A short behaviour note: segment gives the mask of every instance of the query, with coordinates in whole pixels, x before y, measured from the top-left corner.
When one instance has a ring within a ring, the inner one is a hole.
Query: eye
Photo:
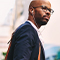
[[[49,9],[48,8],[49,12],[53,11],[50,9]]]
[[[42,9],[45,10],[48,8],[46,6],[42,6]]]

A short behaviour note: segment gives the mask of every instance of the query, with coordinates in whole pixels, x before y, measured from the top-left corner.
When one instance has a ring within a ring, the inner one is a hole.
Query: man
[[[49,19],[51,15],[52,12],[53,14],[53,10],[51,9],[51,5],[49,1],[47,0],[34,0],[30,3],[29,8],[29,14],[28,21],[27,21],[16,29],[16,30],[13,34],[10,45],[10,49],[9,47],[6,57],[7,56],[5,60],[45,60],[44,48],[43,47],[41,40],[39,38],[38,34],[38,30],[42,25],[46,25],[49,20]]]

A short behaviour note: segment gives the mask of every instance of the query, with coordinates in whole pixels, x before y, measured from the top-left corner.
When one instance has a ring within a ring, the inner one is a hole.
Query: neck
[[[41,25],[36,23],[35,19],[33,18],[34,17],[29,15],[28,20],[32,22],[38,29],[42,26]]]

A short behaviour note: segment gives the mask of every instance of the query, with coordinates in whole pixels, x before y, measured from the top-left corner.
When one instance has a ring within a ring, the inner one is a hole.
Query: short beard
[[[44,21],[37,21],[35,22],[39,25],[46,25],[48,23]]]
[[[40,22],[41,25],[46,25],[48,23],[46,22]]]

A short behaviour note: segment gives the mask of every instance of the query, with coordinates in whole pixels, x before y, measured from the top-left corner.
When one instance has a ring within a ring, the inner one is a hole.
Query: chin
[[[48,20],[43,20],[45,21],[41,21],[41,25],[46,25],[48,22]]]
[[[42,25],[46,25],[47,24],[49,20],[43,19],[41,20],[35,21],[39,24]]]
[[[46,25],[48,23],[44,21],[44,22],[39,23],[42,25]]]

